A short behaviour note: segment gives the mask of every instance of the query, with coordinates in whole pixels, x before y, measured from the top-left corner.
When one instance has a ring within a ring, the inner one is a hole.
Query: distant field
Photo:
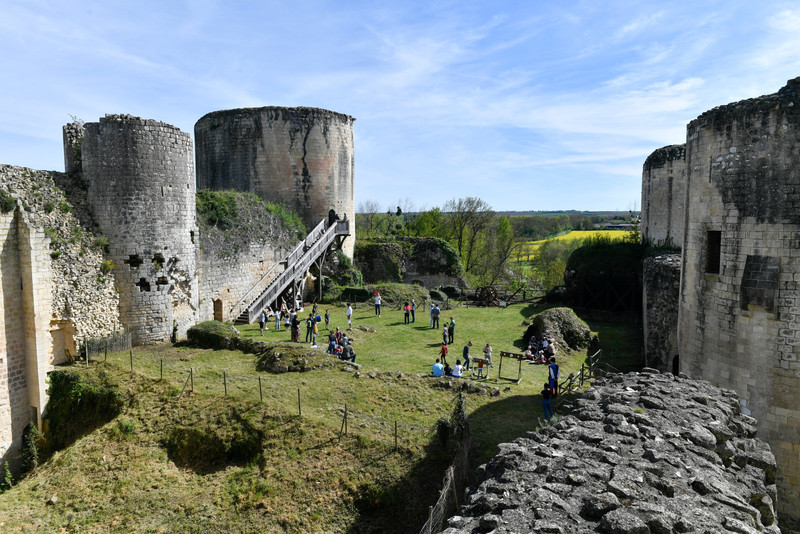
[[[629,232],[624,230],[591,230],[587,231],[573,231],[567,234],[546,240],[531,241],[523,242],[520,255],[524,260],[528,255],[533,255],[540,246],[547,241],[552,240],[558,240],[571,241],[582,240],[586,238],[601,235],[607,236],[614,240],[620,240],[625,238]]]

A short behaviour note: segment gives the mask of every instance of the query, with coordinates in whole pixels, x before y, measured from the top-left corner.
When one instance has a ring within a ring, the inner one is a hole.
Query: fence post
[[[226,373],[227,372],[223,371],[223,375],[224,391],[224,396],[227,396],[227,388]]]
[[[133,362],[132,349],[130,352],[130,366],[131,372],[133,375]]]
[[[193,392],[193,369],[194,368],[190,367],[190,391]]]
[[[261,402],[263,402],[263,394],[262,385],[261,376],[258,377],[259,388],[260,398]]]
[[[427,524],[428,524],[428,534],[432,534],[432,530],[433,526],[432,523],[433,521],[432,516],[433,510],[433,506],[429,506],[429,516]]]

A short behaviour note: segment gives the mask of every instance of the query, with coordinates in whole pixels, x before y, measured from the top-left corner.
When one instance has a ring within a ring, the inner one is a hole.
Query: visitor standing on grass
[[[403,307],[404,313],[404,324],[409,324],[410,322],[410,314],[411,308],[409,303],[405,302]]]
[[[483,349],[484,354],[484,358],[487,362],[488,367],[493,367],[492,360],[492,348],[491,346],[488,342]]]
[[[454,336],[455,324],[454,317],[450,316],[450,321],[447,328],[448,336],[448,344],[452,344],[454,341]]]
[[[549,374],[549,386],[552,393],[552,397],[556,397],[558,394],[558,386],[559,370],[555,357],[550,357]]]
[[[442,334],[443,344],[446,345],[447,345],[448,339],[448,330],[446,326],[442,328]]]
[[[348,302],[347,304],[346,315],[348,327],[348,331],[352,329],[352,320],[353,310],[351,304]]]
[[[281,309],[278,309],[275,314],[275,331],[280,330],[281,313],[282,313]]]
[[[414,323],[415,321],[415,317],[416,303],[414,299],[412,299],[411,302],[411,310],[410,308],[411,316],[411,323]]]
[[[470,369],[470,347],[472,346],[472,342],[468,340],[468,342],[464,347],[462,355],[465,361],[464,366],[465,369]]]
[[[263,336],[264,328],[267,319],[267,315],[265,310],[263,308],[259,316],[260,335]]]
[[[330,330],[329,327],[329,321],[330,319],[329,310],[326,309],[324,316],[325,326],[326,330]]]
[[[439,327],[439,322],[440,308],[434,303],[432,307],[430,312],[431,316],[431,327],[438,329]]]
[[[444,365],[445,364],[447,363],[446,359],[448,352],[448,348],[446,343],[443,343],[440,352],[441,361]]]
[[[379,318],[381,315],[381,310],[382,300],[380,295],[378,291],[375,291],[375,313]]]
[[[553,415],[552,405],[551,401],[552,393],[549,386],[549,383],[544,383],[543,388],[541,392],[542,399],[542,403],[544,415],[546,420],[549,420]]]

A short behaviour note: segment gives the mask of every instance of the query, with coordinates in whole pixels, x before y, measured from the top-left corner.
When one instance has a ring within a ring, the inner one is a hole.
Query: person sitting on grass
[[[444,369],[444,375],[447,376],[452,376],[452,368],[448,365],[450,364],[445,364]]]
[[[356,354],[351,344],[347,343],[342,349],[342,354],[341,359],[346,361],[348,360],[354,362],[356,358]]]
[[[462,377],[464,370],[463,366],[461,365],[461,361],[457,359],[455,366],[453,368],[452,372],[452,376],[458,378]]]
[[[432,367],[432,376],[436,377],[440,377],[443,376],[444,366],[441,364],[439,359],[437,358],[435,362]]]

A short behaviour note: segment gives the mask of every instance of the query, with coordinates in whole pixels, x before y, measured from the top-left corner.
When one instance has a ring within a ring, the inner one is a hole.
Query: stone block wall
[[[230,189],[253,193],[268,201],[281,203],[298,212],[307,228],[313,228],[333,210],[342,218],[355,219],[353,129],[353,117],[317,108],[263,107],[212,112],[201,118],[195,125],[197,180],[197,188],[215,190]],[[343,251],[352,259],[355,235],[351,235],[343,244]]]
[[[11,466],[17,465],[23,429],[31,421],[38,425],[46,402],[46,375],[52,368],[53,352],[49,329],[51,312],[50,300],[53,288],[49,257],[49,239],[40,231],[30,225],[18,208],[15,212],[0,215],[0,317],[0,462],[8,461]]]
[[[0,324],[0,461],[12,461],[19,451],[23,427],[31,420],[31,412],[28,400],[25,348],[25,322],[23,312],[23,305],[17,224],[13,212],[6,214],[0,214],[0,316],[2,320]]]
[[[289,252],[288,248],[278,247],[271,243],[256,240],[242,245],[240,252],[224,256],[216,254],[213,250],[207,250],[205,246],[199,257],[199,289],[202,297],[199,306],[199,319],[202,321],[215,319],[225,321],[235,321],[236,317],[230,314],[231,308],[279,261]],[[265,282],[261,290],[265,287],[268,282],[284,270],[279,266]],[[215,301],[219,301],[218,305],[223,315],[215,317]],[[252,297],[258,296],[257,289]]]
[[[100,229],[110,239],[109,256],[113,261],[117,287],[120,297],[120,321],[131,331],[134,344],[168,341],[174,334],[180,337],[197,321],[198,289],[196,259],[195,186],[192,157],[192,145],[189,135],[172,126],[160,122],[123,115],[107,115],[98,122],[86,124],[82,150],[83,178],[89,185],[88,200]]]
[[[688,125],[686,150],[687,176],[686,235],[683,251],[678,334],[682,372],[738,391],[744,408],[759,420],[758,434],[771,445],[779,465],[779,510],[796,529],[800,518],[800,408],[796,399],[800,382],[800,162],[800,78],[792,80],[776,94],[722,106],[702,114]]]
[[[684,227],[686,179],[685,145],[670,145],[654,151],[646,160],[643,166],[642,183],[642,211],[641,230],[642,238],[657,243],[678,246],[682,244]]]
[[[643,267],[643,324],[646,366],[665,372],[672,372],[678,356],[677,324],[678,320],[678,305],[680,289],[680,273],[681,255],[672,254],[646,258]]]

